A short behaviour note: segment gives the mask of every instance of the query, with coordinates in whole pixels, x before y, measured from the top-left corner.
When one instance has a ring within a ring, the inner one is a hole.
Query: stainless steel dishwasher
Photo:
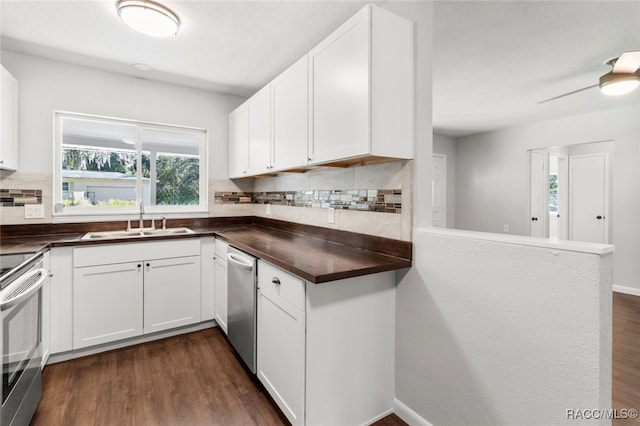
[[[256,374],[256,325],[257,293],[256,258],[230,246],[227,253],[228,266],[227,270],[228,282],[228,299],[227,303],[228,311],[228,338],[232,345],[250,370]]]

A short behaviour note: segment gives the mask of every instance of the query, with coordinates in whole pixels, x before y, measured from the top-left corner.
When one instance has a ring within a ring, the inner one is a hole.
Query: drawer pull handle
[[[280,280],[278,279],[280,278],[274,277],[273,277],[271,282],[274,284],[279,285],[281,284]]]

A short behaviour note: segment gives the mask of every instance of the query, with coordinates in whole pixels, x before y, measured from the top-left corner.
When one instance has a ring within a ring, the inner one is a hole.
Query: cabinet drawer
[[[226,262],[227,255],[227,251],[229,244],[224,241],[217,238],[215,240],[215,246],[214,250],[215,256],[221,258]]]
[[[273,292],[299,309],[305,311],[305,282],[301,279],[259,259],[258,264],[258,286],[263,289],[267,289]],[[277,284],[272,281],[279,281],[281,284]]]

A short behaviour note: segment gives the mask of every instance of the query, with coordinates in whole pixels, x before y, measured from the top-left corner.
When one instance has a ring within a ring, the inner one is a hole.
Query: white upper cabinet
[[[4,67],[0,66],[1,80],[0,96],[1,98],[0,121],[0,169],[7,170],[18,170],[18,135],[19,121],[18,117],[19,107],[19,93],[18,82]]]
[[[260,174],[270,172],[271,166],[271,85],[269,84],[253,95],[247,102],[248,106],[248,174]]]
[[[308,129],[308,55],[307,54],[271,82],[272,92],[272,127],[273,131],[272,142],[272,171],[284,170],[301,166],[307,163]]]
[[[309,61],[311,88],[311,107],[312,127],[310,132],[309,155],[311,164],[318,164],[369,156],[408,159],[413,157],[413,38],[412,23],[379,7],[367,5],[309,53]]]
[[[350,165],[369,160],[413,159],[414,98],[413,93],[413,23],[376,6],[367,5],[302,58],[229,115],[229,177],[235,178],[295,169],[320,164]]]
[[[248,106],[246,102],[230,113],[228,121],[229,127],[229,177],[234,178],[246,176],[248,171],[248,137],[249,133],[248,122]]]

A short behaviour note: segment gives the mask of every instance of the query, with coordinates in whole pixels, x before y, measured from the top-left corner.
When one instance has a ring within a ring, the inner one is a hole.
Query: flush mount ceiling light
[[[117,4],[118,15],[126,25],[142,33],[156,37],[167,37],[177,34],[180,25],[180,21],[177,15],[167,8],[155,2],[143,0],[120,0]]]
[[[637,88],[640,84],[640,72],[619,74],[610,72],[600,77],[599,84],[600,90],[605,94],[611,96],[620,96],[629,93]]]

